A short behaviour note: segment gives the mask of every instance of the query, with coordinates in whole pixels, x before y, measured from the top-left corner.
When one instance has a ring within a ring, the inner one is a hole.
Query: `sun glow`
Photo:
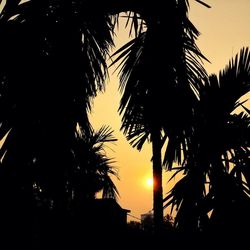
[[[148,178],[146,181],[146,186],[148,187],[152,187],[153,185],[153,179],[152,178]]]

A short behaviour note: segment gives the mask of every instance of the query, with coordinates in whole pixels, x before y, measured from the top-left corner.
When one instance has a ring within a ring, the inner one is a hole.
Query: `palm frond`
[[[211,8],[211,6],[207,4],[203,1],[199,0],[194,0],[197,2],[208,8]]]
[[[5,22],[12,18],[14,16],[20,13],[20,9],[19,7],[21,0],[15,0],[9,1],[7,0],[3,8],[1,13],[0,14],[0,23],[3,22]]]
[[[105,126],[105,125],[103,126],[93,134],[93,136],[95,139],[95,144],[99,143],[114,142],[118,140],[114,137],[113,132],[114,132],[109,126]]]
[[[130,24],[129,32],[129,36],[133,36],[137,37],[142,33],[145,26],[145,24],[144,22],[138,13],[131,11],[129,11],[127,15],[127,20],[125,26],[126,27],[128,27]]]
[[[103,197],[107,198],[107,197],[116,199],[119,194],[117,188],[113,182],[111,178],[112,177],[119,179],[118,170],[112,165],[115,163],[113,159],[108,157],[104,149],[107,143],[116,141],[116,139],[113,135],[113,131],[110,127],[106,126],[102,126],[99,130],[95,131],[92,129],[90,134],[86,133],[79,128],[76,134],[76,144],[73,150],[74,156],[76,163],[76,169],[74,170],[72,184],[73,188],[77,189],[77,193],[81,193],[83,197],[88,196],[92,197],[98,192],[103,191]],[[87,187],[81,189],[80,191],[79,189],[84,183],[84,181],[88,183]]]
[[[248,113],[249,116],[250,114],[250,110],[246,107],[244,105],[243,106],[241,102],[240,106],[242,106],[244,110]]]
[[[185,171],[185,168],[184,167],[181,167],[177,168],[172,168],[171,170],[175,171],[174,175],[173,173],[170,179],[167,181],[169,182],[175,178],[179,173],[180,175],[180,173]]]
[[[105,175],[106,179],[105,177],[104,182],[102,193],[102,198],[111,198],[117,200],[118,196],[119,198],[119,193],[117,188],[113,182],[110,177],[106,176]]]
[[[230,60],[229,64],[227,65],[223,71],[220,71],[219,76],[219,86],[222,92],[226,94],[231,97],[226,99],[228,100],[224,100],[226,106],[230,107],[230,111],[229,109],[228,112],[231,112],[239,98],[250,91],[250,52],[248,47],[244,48],[242,48],[239,53],[235,56],[235,58]]]

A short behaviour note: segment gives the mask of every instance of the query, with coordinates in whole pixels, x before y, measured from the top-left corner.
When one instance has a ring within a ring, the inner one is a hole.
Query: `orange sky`
[[[121,121],[117,111],[119,104],[120,96],[118,92],[118,80],[116,73],[111,75],[106,90],[105,94],[100,94],[95,100],[91,120],[95,129],[104,124],[112,127],[118,140],[117,145],[111,145],[113,152],[107,149],[108,154],[116,159],[116,165],[119,169],[120,181],[116,181],[120,196],[119,202],[122,207],[131,210],[131,214],[139,218],[141,213],[145,213],[152,209],[152,189],[146,186],[146,179],[152,176],[152,171],[150,159],[151,157],[151,145],[145,145],[143,150],[139,152],[131,147],[119,130]],[[205,67],[209,73],[216,73],[226,65],[231,57],[237,53],[242,46],[250,46],[250,31],[249,27],[250,21],[250,0],[206,0],[205,2],[211,5],[212,9],[208,9],[190,0],[191,7],[190,14],[190,18],[201,33],[201,35],[197,43],[202,52],[211,62],[211,64],[205,63]],[[117,35],[117,44],[119,48],[127,39],[127,33],[120,24],[119,32]],[[168,177],[171,175],[164,173],[164,195],[171,187],[171,185],[166,185]]]

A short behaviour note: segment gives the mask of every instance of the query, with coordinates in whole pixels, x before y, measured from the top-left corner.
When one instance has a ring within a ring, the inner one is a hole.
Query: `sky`
[[[141,152],[131,147],[120,130],[121,120],[117,111],[119,106],[120,96],[118,91],[119,81],[116,74],[113,69],[110,72],[110,78],[107,83],[106,92],[98,95],[94,102],[94,107],[91,116],[91,122],[96,129],[102,126],[103,124],[108,125],[114,130],[114,134],[119,141],[114,145],[110,145],[113,151],[107,149],[107,154],[115,159],[116,163],[114,165],[119,169],[120,180],[115,182],[118,188],[120,195],[118,202],[123,208],[131,210],[130,215],[140,218],[141,214],[149,212],[153,206],[152,200],[153,196],[152,187],[146,185],[147,178],[152,178],[151,151],[151,145],[145,145]],[[197,44],[204,55],[209,59],[211,63],[203,62],[208,73],[218,73],[243,46],[250,46],[250,17],[249,13],[250,9],[250,0],[205,0],[207,4],[212,5],[210,9],[206,8],[192,0],[190,0],[190,8],[189,15],[191,20],[201,33],[198,39]],[[118,48],[127,41],[128,31],[120,24],[117,35],[116,44]],[[165,195],[172,187],[175,182],[167,183],[172,173],[163,173],[163,194]],[[128,220],[136,220],[129,215]],[[250,107],[249,101],[246,106]],[[165,213],[169,213],[168,209]]]

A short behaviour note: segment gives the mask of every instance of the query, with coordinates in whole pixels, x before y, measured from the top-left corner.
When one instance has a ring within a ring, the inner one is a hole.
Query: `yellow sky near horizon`
[[[111,126],[115,135],[118,139],[117,145],[110,145],[115,152],[107,151],[110,156],[115,158],[117,167],[119,168],[120,181],[115,181],[121,196],[118,201],[123,208],[130,209],[132,215],[140,218],[140,215],[151,210],[153,205],[152,200],[153,196],[152,189],[146,185],[146,179],[152,177],[151,152],[151,145],[146,144],[140,153],[131,147],[120,130],[121,119],[117,112],[119,106],[120,96],[118,92],[119,81],[115,72],[110,78],[107,85],[105,94],[101,94],[94,100],[94,108],[91,117],[91,121],[94,127],[98,128],[103,124]],[[239,50],[244,46],[250,46],[250,29],[247,27],[250,23],[250,0],[206,0],[205,2],[211,5],[212,9],[207,9],[191,0],[190,3],[190,10],[189,14],[191,20],[201,33],[197,43],[204,55],[209,59],[211,63],[203,62],[208,73],[218,73]],[[120,47],[127,39],[127,32],[121,26],[117,35],[117,47]],[[167,185],[167,180],[171,177],[171,173],[164,173],[163,180],[164,195],[172,188],[173,182]],[[134,218],[128,217],[129,220]]]

